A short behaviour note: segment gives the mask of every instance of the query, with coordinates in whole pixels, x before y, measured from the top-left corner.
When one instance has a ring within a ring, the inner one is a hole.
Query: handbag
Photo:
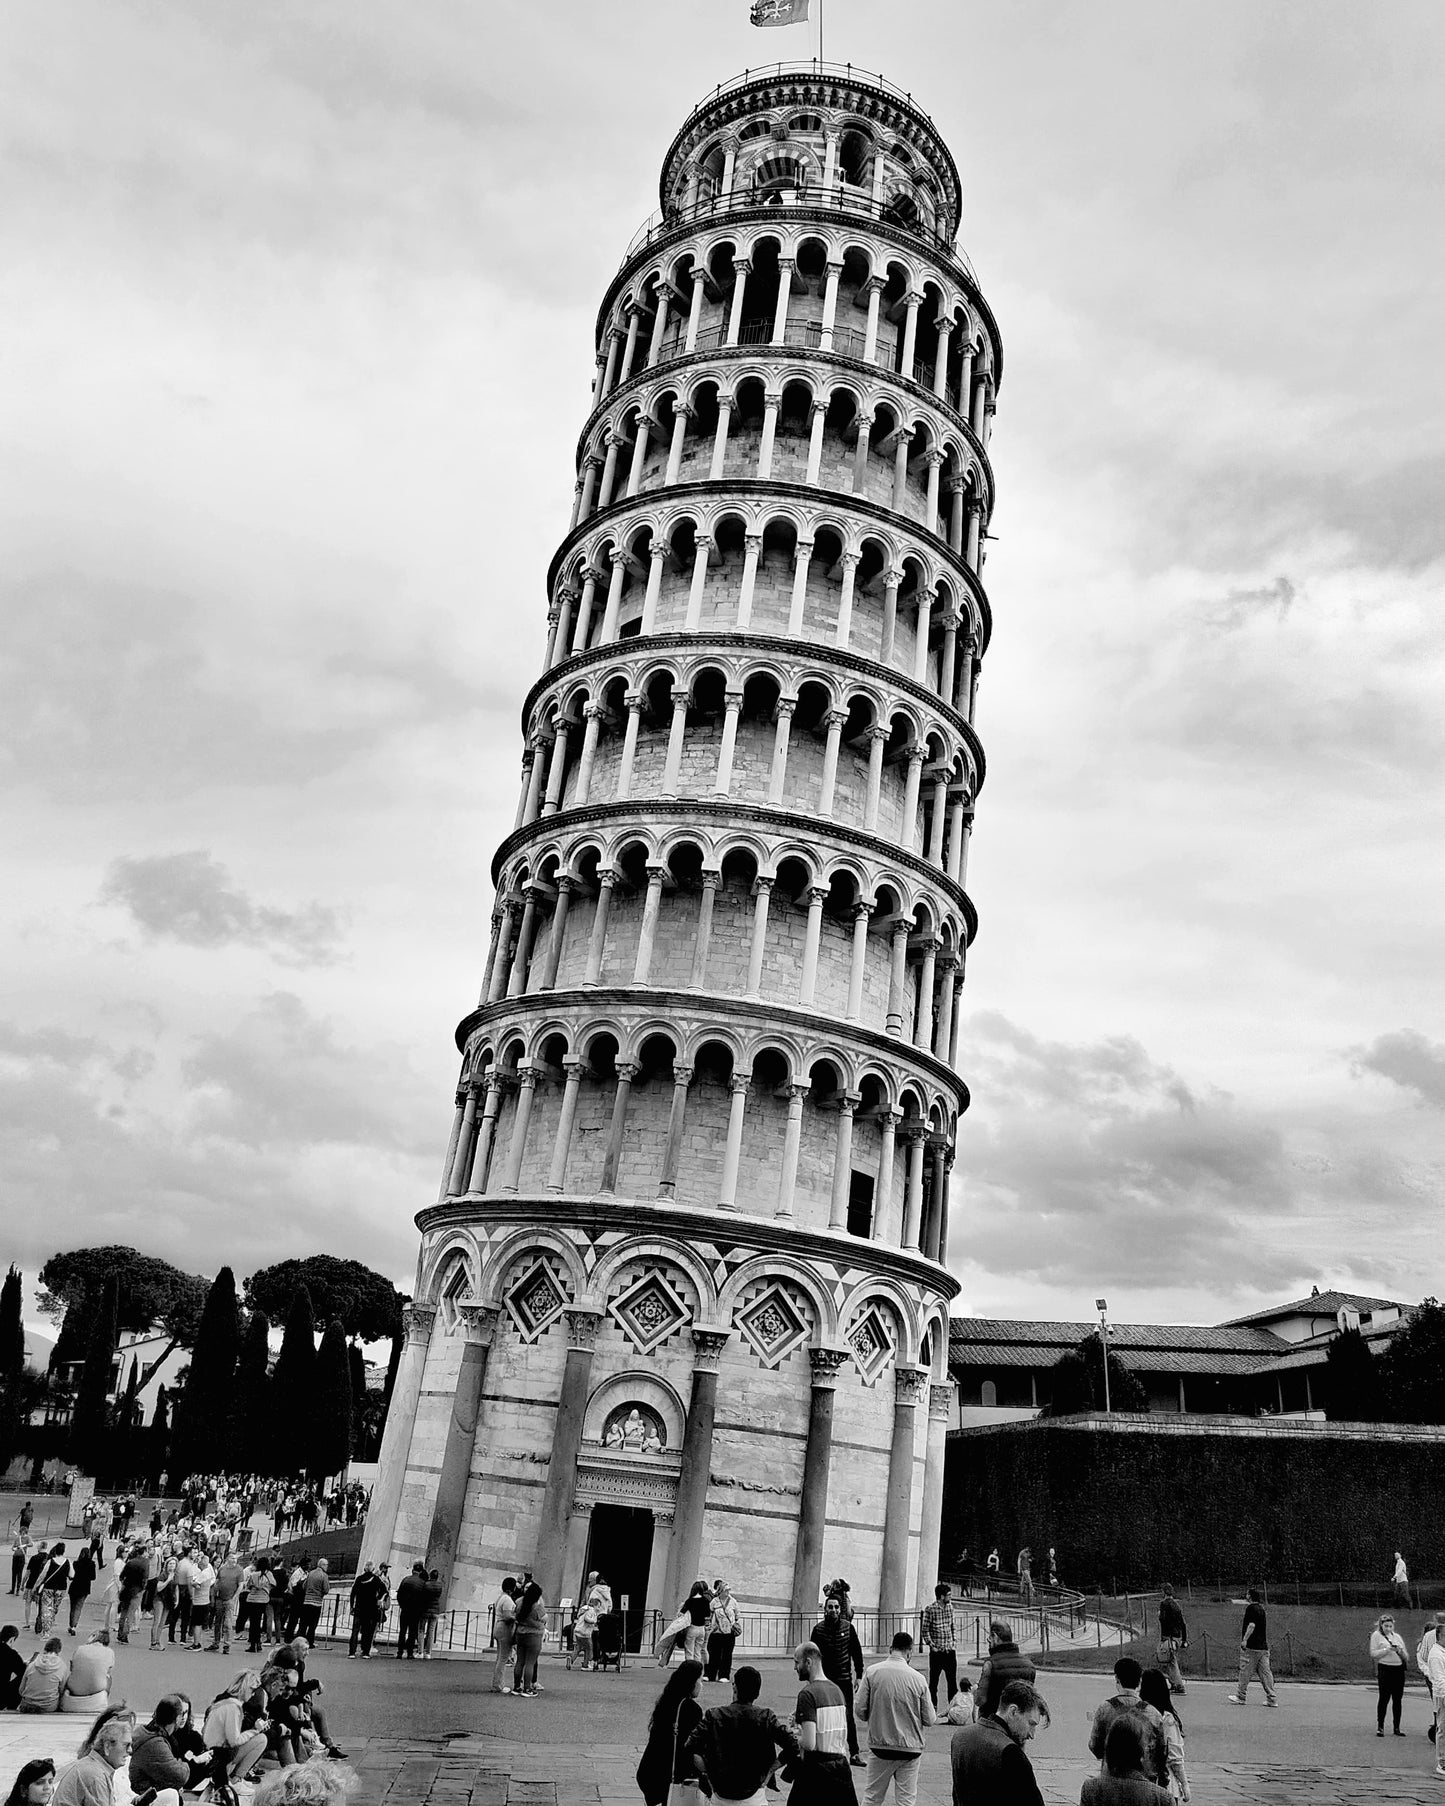
[[[698,1806],[701,1799],[700,1780],[690,1779],[680,1781],[670,1779],[666,1806]],[[670,1776],[676,1776],[678,1756],[678,1742],[682,1703],[680,1701],[675,1717]]]

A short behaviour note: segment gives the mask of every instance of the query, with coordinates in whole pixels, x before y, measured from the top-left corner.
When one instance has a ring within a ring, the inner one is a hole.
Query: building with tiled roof
[[[1359,1328],[1373,1352],[1379,1353],[1409,1318],[1409,1307],[1394,1301],[1318,1289],[1309,1297],[1214,1326],[1110,1323],[1110,1350],[1145,1386],[1154,1413],[1322,1416],[1316,1395],[1329,1344],[1345,1327]],[[1033,1417],[1050,1403],[1054,1365],[1099,1327],[1095,1321],[1021,1320],[953,1317],[950,1324],[950,1374],[956,1385],[955,1427],[964,1428]]]

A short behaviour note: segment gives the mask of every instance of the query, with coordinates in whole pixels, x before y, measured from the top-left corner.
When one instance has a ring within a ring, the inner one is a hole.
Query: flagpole
[[[825,0],[818,0],[819,8],[819,70],[821,75],[824,58],[824,6]]]

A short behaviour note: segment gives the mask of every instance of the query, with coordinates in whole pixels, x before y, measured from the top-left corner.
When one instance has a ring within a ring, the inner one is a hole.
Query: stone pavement
[[[325,1679],[333,1728],[358,1775],[357,1806],[639,1806],[634,1774],[649,1709],[662,1680],[650,1661],[616,1675],[568,1671],[555,1658],[543,1661],[544,1696],[529,1702],[484,1691],[491,1665],[470,1661],[348,1663],[344,1654],[322,1647],[313,1658],[313,1672]],[[1433,1779],[1433,1751],[1423,1735],[1428,1705],[1419,1688],[1407,1695],[1404,1739],[1374,1738],[1372,1687],[1281,1684],[1279,1711],[1266,1711],[1256,1695],[1244,1711],[1225,1704],[1226,1686],[1195,1683],[1182,1702],[1195,1806],[1410,1806],[1445,1797],[1445,1784]],[[1054,1672],[1040,1676],[1054,1719],[1030,1749],[1048,1806],[1071,1806],[1092,1766],[1084,1747],[1091,1708],[1108,1691],[1102,1677]],[[180,1686],[202,1705],[230,1675],[232,1662],[136,1648],[121,1651],[117,1688],[145,1717],[159,1694]],[[67,1760],[87,1727],[83,1718],[0,1715],[0,1798],[26,1758],[37,1753]],[[931,1730],[920,1773],[919,1806],[949,1806],[948,1727]],[[786,1713],[797,1685],[786,1663],[762,1661],[765,1702]],[[722,1703],[725,1690],[705,1687],[704,1703]]]

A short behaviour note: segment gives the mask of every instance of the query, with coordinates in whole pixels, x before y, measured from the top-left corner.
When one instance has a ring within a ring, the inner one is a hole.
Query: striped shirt
[[[955,1649],[953,1612],[950,1600],[936,1601],[923,1609],[922,1616],[922,1637],[925,1645],[937,1651],[951,1651]]]

